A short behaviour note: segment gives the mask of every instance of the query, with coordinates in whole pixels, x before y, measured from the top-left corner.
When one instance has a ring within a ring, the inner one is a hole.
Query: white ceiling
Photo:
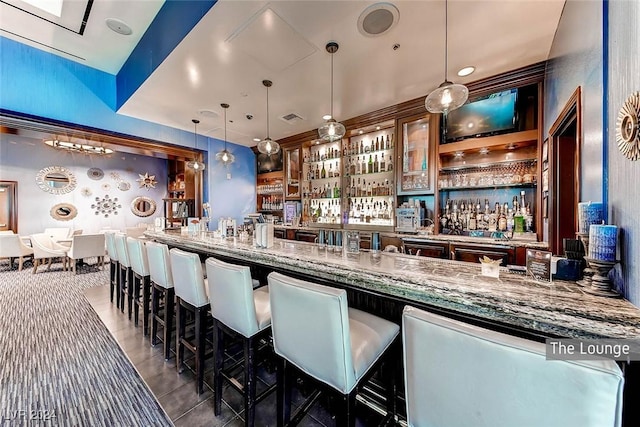
[[[352,0],[334,1],[246,1],[220,0],[122,107],[118,113],[193,132],[192,117],[201,120],[197,133],[221,139],[224,135],[221,102],[229,103],[227,133],[228,141],[247,146],[256,145],[251,139],[267,137],[265,78],[274,81],[269,93],[269,135],[275,140],[316,128],[323,122],[322,116],[330,111],[330,54],[324,49],[327,41],[337,41],[340,47],[334,58],[334,118],[343,120],[381,108],[426,95],[444,80],[445,2],[438,0],[391,1],[399,11],[399,21],[389,32],[377,37],[364,36],[357,29],[358,16],[373,2]],[[467,83],[547,59],[565,0],[449,0],[448,78],[458,83]],[[161,6],[161,1],[151,0],[128,2],[109,0],[95,0],[84,37],[17,15],[7,19],[6,5],[2,4],[0,22],[1,34],[24,43],[26,37],[85,58],[81,63],[116,74]],[[109,31],[103,21],[109,17],[121,19],[134,29],[133,35],[126,37]],[[476,66],[476,72],[468,77],[458,77],[455,72],[467,65]],[[288,123],[279,117],[293,112],[304,119]],[[200,110],[211,110],[219,115],[201,114]],[[7,33],[7,29],[21,36],[17,37]],[[16,3],[20,0],[2,0]]]

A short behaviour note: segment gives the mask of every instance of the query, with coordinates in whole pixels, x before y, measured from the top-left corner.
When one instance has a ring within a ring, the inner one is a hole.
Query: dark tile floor
[[[222,412],[219,416],[214,416],[212,384],[213,386],[212,360],[207,360],[207,369],[205,375],[205,392],[199,396],[196,392],[194,374],[187,369],[178,375],[175,365],[175,357],[166,362],[162,354],[161,345],[151,346],[149,337],[143,336],[141,322],[137,329],[126,313],[122,313],[109,300],[108,285],[85,290],[86,297],[100,318],[128,357],[170,418],[176,426],[187,426],[232,427],[244,425],[242,396],[228,385],[223,388]],[[321,399],[311,409],[299,425],[303,427],[331,427],[336,424],[326,407],[326,401]],[[260,427],[275,426],[276,396],[272,393],[257,405],[255,426]],[[382,420],[379,415],[366,408],[360,408],[356,426],[376,426]],[[262,367],[258,374],[259,379],[258,392],[260,388],[275,381],[275,374]],[[297,389],[293,397],[294,406],[302,403],[303,397]]]

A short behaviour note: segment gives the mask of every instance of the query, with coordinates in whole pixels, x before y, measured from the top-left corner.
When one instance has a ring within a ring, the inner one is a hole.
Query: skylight
[[[22,0],[31,5],[58,17],[61,17],[62,8],[63,0]]]

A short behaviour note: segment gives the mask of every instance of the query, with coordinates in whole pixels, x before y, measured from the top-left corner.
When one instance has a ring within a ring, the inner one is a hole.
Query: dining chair
[[[97,264],[102,268],[104,267],[105,245],[105,234],[81,234],[72,237],[71,245],[68,251],[67,255],[71,263],[72,273],[77,275],[77,268],[76,264],[78,260],[96,257],[97,259]]]
[[[31,234],[30,238],[33,251],[33,268],[32,273],[35,274],[41,262],[48,260],[47,272],[51,267],[53,258],[60,258],[62,262],[64,270],[67,271],[67,256],[68,248],[57,243],[48,235],[44,233]]]
[[[15,258],[18,258],[18,270],[21,271],[23,267],[24,259],[33,256],[34,252],[34,249],[24,244],[20,235],[16,234],[0,234],[0,258],[9,258],[10,268],[13,268],[13,262]]]

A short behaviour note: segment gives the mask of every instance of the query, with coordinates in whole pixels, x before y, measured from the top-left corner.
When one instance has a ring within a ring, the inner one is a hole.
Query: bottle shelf
[[[392,155],[393,153],[394,147],[389,147],[391,148],[384,149],[380,149],[371,151],[370,149],[365,149],[364,152],[360,152],[352,154],[348,154],[344,156],[344,158],[349,159],[358,158],[356,157],[370,155],[383,154],[387,154]]]
[[[445,191],[449,192],[454,191],[479,190],[490,190],[504,188],[535,188],[537,185],[537,183],[533,182],[531,183],[513,183],[499,184],[476,186],[465,186],[443,187],[439,188],[440,191]]]
[[[349,175],[345,174],[345,177],[348,178],[355,177],[353,178],[367,177],[371,177],[373,178],[387,175],[389,176],[393,176],[393,170],[389,170],[391,171],[377,172],[367,173],[361,174],[357,174]]]
[[[333,176],[335,177],[320,178],[307,180],[307,182],[326,182],[339,181],[341,177],[339,176],[337,177]]]
[[[392,195],[364,195],[360,196],[349,196],[345,198],[352,199],[372,199],[370,198],[377,199],[386,199],[393,198],[396,196]]]
[[[461,165],[445,167],[441,167],[439,171],[444,172],[468,171],[480,170],[495,167],[500,167],[519,164],[527,164],[532,165],[537,163],[537,159],[533,158],[528,159],[508,160],[483,163],[476,163],[469,165]]]
[[[538,135],[538,129],[533,129],[524,131],[492,136],[475,138],[470,138],[457,142],[442,144],[439,147],[439,154],[453,154],[457,152],[462,152],[477,151],[483,148],[491,148],[495,147],[502,148],[520,148],[524,146],[537,144]]]

